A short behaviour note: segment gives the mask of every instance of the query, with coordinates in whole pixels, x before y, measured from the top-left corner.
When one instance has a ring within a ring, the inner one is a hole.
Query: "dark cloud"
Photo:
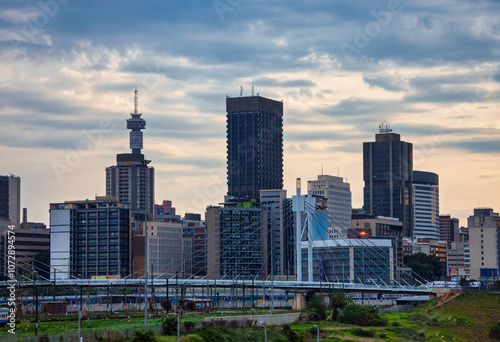
[[[379,87],[385,89],[389,91],[398,92],[406,90],[406,87],[403,82],[399,77],[395,77],[378,75],[364,75],[363,80],[371,87]]]
[[[500,139],[493,139],[491,140],[474,140],[468,141],[452,142],[444,144],[444,147],[448,147],[461,149],[470,152],[474,153],[499,154],[500,152]]]
[[[260,78],[254,81],[255,85],[258,86],[281,87],[312,87],[317,85],[313,82],[309,80],[301,79],[292,80],[284,81],[280,81],[275,79],[264,77],[265,78]]]

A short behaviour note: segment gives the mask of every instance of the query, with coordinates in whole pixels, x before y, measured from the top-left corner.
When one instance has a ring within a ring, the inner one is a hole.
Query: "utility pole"
[[[38,279],[38,272],[35,270],[33,273],[34,278],[35,282],[36,303],[35,304],[35,335],[38,335],[38,312],[39,298]]]
[[[145,272],[144,279],[144,288],[145,292],[144,307],[144,326],[147,327],[148,325],[148,284],[147,286],[148,280],[148,255],[147,251],[148,247],[147,224],[147,215],[146,204],[145,202],[144,219],[144,262],[145,266],[144,268]]]

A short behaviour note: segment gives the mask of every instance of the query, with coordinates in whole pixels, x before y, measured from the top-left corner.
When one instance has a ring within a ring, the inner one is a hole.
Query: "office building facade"
[[[431,172],[417,171],[413,171],[414,220],[414,227],[413,236],[418,237],[422,237],[436,240],[440,239],[439,199],[439,179],[437,174]]]
[[[494,212],[492,208],[476,208],[473,215],[468,217],[470,256],[470,278],[476,280],[494,280],[499,278],[500,274],[500,218],[499,214]]]
[[[283,189],[283,103],[273,100],[258,96],[249,97],[230,97],[226,98],[227,122],[227,168],[228,196],[236,198],[260,199],[260,190],[267,189]]]
[[[122,203],[112,197],[96,196],[95,200],[71,201],[50,204],[50,255],[51,279],[68,279],[72,277],[83,279],[89,279],[95,276],[122,277],[130,275],[130,229],[131,211],[129,203]]]
[[[211,279],[264,279],[267,275],[268,264],[267,249],[268,245],[267,238],[267,216],[265,210],[255,205],[256,201],[225,203],[223,207],[208,207],[206,215],[207,229],[207,277]]]
[[[371,214],[381,216],[398,218],[403,223],[403,236],[408,237],[413,236],[413,223],[414,219],[413,210],[413,144],[402,141],[400,135],[393,132],[387,124],[381,124],[375,142],[363,142],[363,150],[364,210]]]
[[[3,223],[0,223],[0,227],[6,227],[9,225],[13,225],[17,228],[19,228],[20,222],[20,212],[21,208],[20,199],[21,192],[20,187],[20,177],[12,175],[7,176],[0,176],[0,219]]]
[[[440,229],[440,239],[448,242],[457,241],[464,241],[460,232],[459,222],[459,218],[453,218],[449,215],[439,215]]]
[[[351,283],[368,283],[382,285],[394,284],[394,257],[395,247],[393,239],[383,239],[351,240],[341,239],[339,240],[313,241],[313,280],[317,281]],[[302,241],[302,272],[306,279],[308,276],[308,263],[307,242]]]
[[[308,181],[308,191],[311,191],[313,196],[321,196],[327,199],[327,203],[326,207],[328,215],[328,239],[336,239],[348,236],[346,231],[350,228],[352,211],[350,184],[344,181],[342,177],[338,177],[329,175],[318,175],[317,180]]]

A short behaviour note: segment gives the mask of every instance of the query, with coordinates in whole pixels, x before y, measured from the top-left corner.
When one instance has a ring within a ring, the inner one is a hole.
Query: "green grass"
[[[464,342],[473,341],[490,342],[488,331],[494,322],[500,321],[500,293],[463,293],[458,297],[436,309],[425,312],[424,308],[429,308],[436,304],[436,300],[417,307],[414,311],[407,313],[392,313],[383,315],[389,322],[388,327],[362,327],[374,331],[376,340],[393,341],[417,341],[436,342],[449,341]],[[264,341],[264,334],[263,327],[258,327],[243,329],[218,328],[207,328],[181,335],[181,341],[188,342],[205,342],[229,342]],[[313,325],[319,325],[321,332],[321,340],[333,342],[344,341],[338,337],[360,338],[351,333],[356,326],[329,321],[307,322],[289,324],[290,328],[297,333],[301,340],[315,341],[315,331]],[[129,319],[99,319],[83,320],[82,333],[143,328],[143,316]],[[39,335],[48,334],[77,333],[77,321],[62,317],[60,322],[42,322],[39,326]],[[194,314],[182,317],[181,322],[200,322],[207,316],[214,316],[251,315],[251,311],[242,312],[242,310],[208,315]],[[281,327],[268,327],[268,341],[290,341]],[[16,332],[24,336],[34,334],[34,326],[30,317],[29,327],[27,320],[17,324]],[[176,342],[176,336],[160,336],[157,342]],[[149,322],[151,326],[160,325],[160,318],[150,318]],[[267,314],[268,311],[258,310],[255,314]],[[2,327],[0,333],[7,333],[8,327]]]
[[[81,326],[82,333],[90,333],[114,330],[123,330],[144,327],[144,317],[135,317],[130,319],[107,319],[103,318],[97,319],[89,319],[83,318]],[[41,322],[38,326],[38,335],[74,334],[78,332],[78,320],[71,320],[61,317],[61,319],[53,322]],[[33,336],[35,333],[35,325],[32,318],[31,320],[23,319],[21,321],[16,323],[16,334],[23,336]],[[148,326],[156,326],[161,324],[161,318],[150,317],[148,321]],[[0,328],[0,334],[6,334],[9,327],[5,326]]]

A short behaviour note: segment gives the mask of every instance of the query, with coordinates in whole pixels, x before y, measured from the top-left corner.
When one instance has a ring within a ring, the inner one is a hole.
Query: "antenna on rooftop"
[[[251,91],[252,96],[254,96],[254,86],[252,82],[252,86]]]
[[[240,86],[240,97],[242,97],[243,93],[243,86]]]
[[[379,132],[382,133],[392,133],[393,131],[390,125],[385,121],[384,121],[380,124],[379,125]]]

